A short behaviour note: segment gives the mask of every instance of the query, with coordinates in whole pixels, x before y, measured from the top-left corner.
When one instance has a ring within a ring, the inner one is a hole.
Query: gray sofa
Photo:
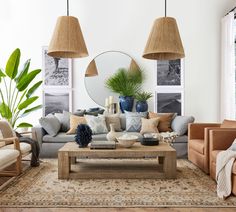
[[[42,127],[33,127],[32,129],[32,133],[33,139],[39,142],[41,150],[40,157],[43,158],[56,158],[58,149],[59,149],[67,142],[74,142],[75,138],[75,135],[68,135],[67,136],[65,132],[60,132],[55,136],[51,136],[48,134],[46,132]],[[185,133],[178,137],[174,140],[172,146],[176,149],[178,158],[186,158],[187,156],[187,145],[188,139],[186,130],[185,131]],[[173,128],[178,129],[186,129],[187,129],[187,124],[194,121],[194,119],[192,116],[189,122],[183,122],[177,120],[175,121],[177,118],[181,120],[181,116],[177,116],[172,120],[172,124]],[[93,140],[106,140],[106,134],[96,134],[98,135],[93,135]],[[121,127],[124,131],[119,133],[121,133],[121,134],[125,132],[125,115],[121,115]],[[140,133],[134,132],[126,132],[127,133],[131,134],[136,135],[139,137],[139,141],[141,141],[143,137]]]

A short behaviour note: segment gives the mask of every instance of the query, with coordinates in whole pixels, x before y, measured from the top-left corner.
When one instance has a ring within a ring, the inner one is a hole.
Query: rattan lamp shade
[[[90,77],[99,75],[98,74],[97,67],[95,61],[96,60],[92,60],[87,68],[85,75],[85,77]]]
[[[155,20],[144,51],[143,56],[143,57],[147,59],[160,60],[174,60],[179,59],[185,57],[185,55],[183,47],[178,28],[177,24],[175,19],[171,17],[163,17]]]
[[[84,57],[88,56],[88,52],[85,44],[81,29],[77,18],[72,16],[62,16],[57,19],[57,21],[56,25],[48,50],[48,55],[59,58],[75,58]]]

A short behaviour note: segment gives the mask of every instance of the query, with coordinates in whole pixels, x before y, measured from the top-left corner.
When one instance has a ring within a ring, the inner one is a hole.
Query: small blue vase
[[[131,96],[119,96],[120,103],[119,101],[121,111],[122,111],[123,114],[124,112],[125,111],[132,111],[134,100],[135,99]]]
[[[136,111],[139,112],[144,112],[148,111],[148,105],[146,101],[137,101],[136,104]]]

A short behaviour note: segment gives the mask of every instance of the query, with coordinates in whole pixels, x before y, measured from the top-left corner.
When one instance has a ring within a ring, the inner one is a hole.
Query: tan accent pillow
[[[75,134],[76,132],[77,126],[80,124],[87,124],[85,117],[78,116],[74,115],[70,115],[70,127],[69,132],[68,130],[66,134]]]
[[[236,128],[236,121],[234,120],[227,120],[225,119],[221,125],[220,127],[223,128]]]
[[[150,119],[142,118],[141,119],[142,124],[140,133],[142,134],[149,133],[159,133],[158,128],[158,126],[160,118],[154,118]]]
[[[119,115],[115,115],[117,114],[113,115],[106,115],[105,118],[106,124],[109,132],[110,130],[110,124],[114,124],[114,129],[117,133],[118,132],[122,131],[121,126],[121,121]]]
[[[149,112],[149,117],[150,119],[155,118],[160,118],[159,121],[159,123],[158,128],[159,132],[168,132],[166,131],[172,132],[171,125],[172,119],[175,113],[170,113],[160,114],[152,112]]]

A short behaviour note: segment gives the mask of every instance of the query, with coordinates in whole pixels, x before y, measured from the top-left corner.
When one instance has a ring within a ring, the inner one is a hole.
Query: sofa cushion
[[[94,135],[95,134],[99,134],[108,133],[108,130],[106,125],[105,116],[103,115],[99,116],[85,115],[85,116],[87,123],[91,129]]]
[[[149,116],[150,120],[152,118],[160,118],[158,128],[159,132],[169,132],[167,131],[171,132],[172,131],[171,127],[171,123],[174,115],[176,114],[174,113],[166,113],[162,114],[151,112],[149,112]]]
[[[39,121],[40,125],[44,128],[47,133],[52,136],[56,136],[59,131],[61,127],[61,125],[59,121],[56,117],[57,116],[51,115],[53,114],[49,114],[45,117],[43,117],[39,119]]]
[[[188,125],[189,123],[193,123],[194,121],[194,117],[190,116],[177,116],[172,120],[171,125],[171,127],[174,132],[178,133],[179,136],[186,134],[188,129]]]
[[[57,117],[61,124],[61,130],[59,131],[66,132],[70,129],[70,117],[71,113],[66,111],[63,111],[63,113],[55,113],[54,115]]]
[[[68,135],[64,132],[60,132],[55,136],[54,137],[47,134],[48,135],[43,136],[43,142],[45,143],[49,143],[53,142],[58,143],[64,143],[72,141],[75,141],[75,134],[72,134]]]
[[[129,132],[140,132],[141,128],[141,118],[146,118],[147,116],[147,112],[131,112],[125,111],[126,119],[126,131]]]
[[[151,119],[141,118],[141,124],[142,124],[140,133],[142,134],[149,133],[159,133],[158,128],[157,129],[159,122],[159,118],[155,118]]]
[[[83,124],[87,124],[87,122],[85,118],[85,117],[78,116],[74,115],[70,115],[70,129],[65,133],[69,135],[70,134],[75,134],[77,129],[78,125]]]
[[[21,142],[20,143],[20,149],[22,154],[25,154],[31,151],[31,145],[27,143]],[[13,151],[14,147],[14,144],[9,144],[11,145],[7,145],[1,148],[1,149],[5,150],[3,149],[12,149]]]
[[[1,147],[0,152],[0,169],[2,169],[14,162],[15,162],[17,158],[20,154],[21,153],[17,150],[13,149],[2,149]]]
[[[189,147],[198,152],[199,153],[204,154],[204,140],[200,139],[194,139],[189,142]]]
[[[121,126],[121,122],[119,114],[114,114],[110,115],[105,115],[105,119],[108,131],[110,131],[110,124],[114,124],[114,129],[117,133],[118,132],[122,131]]]
[[[173,141],[173,143],[188,143],[188,136],[187,135],[184,135],[176,137]]]

